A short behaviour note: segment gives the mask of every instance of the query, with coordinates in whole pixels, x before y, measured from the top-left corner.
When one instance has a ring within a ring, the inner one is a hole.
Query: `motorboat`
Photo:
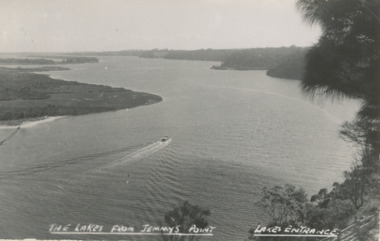
[[[169,138],[170,137],[166,136],[160,140],[162,141],[160,142],[165,142],[169,140]]]

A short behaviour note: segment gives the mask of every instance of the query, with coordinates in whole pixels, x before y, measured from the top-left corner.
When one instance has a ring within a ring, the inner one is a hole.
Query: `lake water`
[[[353,150],[338,138],[339,125],[344,121],[352,119],[359,106],[356,102],[346,100],[338,103],[324,102],[311,102],[300,93],[299,81],[273,78],[266,76],[265,71],[221,71],[211,70],[212,62],[184,61],[127,57],[102,57],[100,63],[69,65],[71,71],[46,72],[54,78],[114,86],[156,94],[163,97],[163,101],[157,104],[112,112],[63,118],[20,130],[0,147],[0,238],[77,239],[116,239],[159,240],[160,236],[51,235],[49,231],[49,224],[98,224],[107,227],[117,224],[139,228],[146,224],[157,225],[162,224],[165,213],[187,200],[191,203],[211,209],[210,224],[216,228],[213,237],[203,237],[202,240],[247,240],[249,228],[269,221],[262,209],[255,204],[260,198],[261,188],[288,183],[304,187],[310,196],[323,187],[331,188],[333,182],[342,180],[342,172],[351,166]],[[12,130],[0,129],[0,136],[7,136]],[[172,142],[162,143],[158,140],[168,135]]]

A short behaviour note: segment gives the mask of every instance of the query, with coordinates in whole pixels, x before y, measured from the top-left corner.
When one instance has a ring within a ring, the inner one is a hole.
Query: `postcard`
[[[205,241],[258,240],[378,240],[380,126],[379,41],[380,4],[374,0],[353,1],[267,0],[67,0],[0,0],[0,240],[200,240]]]

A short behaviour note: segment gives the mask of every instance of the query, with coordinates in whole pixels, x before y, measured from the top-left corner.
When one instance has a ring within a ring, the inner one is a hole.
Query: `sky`
[[[0,52],[39,52],[112,51],[132,49],[201,49],[211,48],[215,49],[296,46],[310,46],[317,42],[321,32],[318,26],[312,27],[304,23],[295,6],[296,0],[0,0]]]

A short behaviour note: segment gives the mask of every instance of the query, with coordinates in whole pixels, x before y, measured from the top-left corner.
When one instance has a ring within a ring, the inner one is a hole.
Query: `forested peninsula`
[[[51,66],[36,68],[10,68],[0,67],[0,123],[7,125],[18,124],[24,120],[28,120],[48,116],[54,116],[77,115],[110,111],[129,108],[156,103],[162,101],[161,97],[156,95],[140,92],[136,92],[122,88],[115,88],[107,86],[81,83],[73,81],[66,81],[52,78],[43,74],[30,73],[34,71],[63,70],[66,68]]]

